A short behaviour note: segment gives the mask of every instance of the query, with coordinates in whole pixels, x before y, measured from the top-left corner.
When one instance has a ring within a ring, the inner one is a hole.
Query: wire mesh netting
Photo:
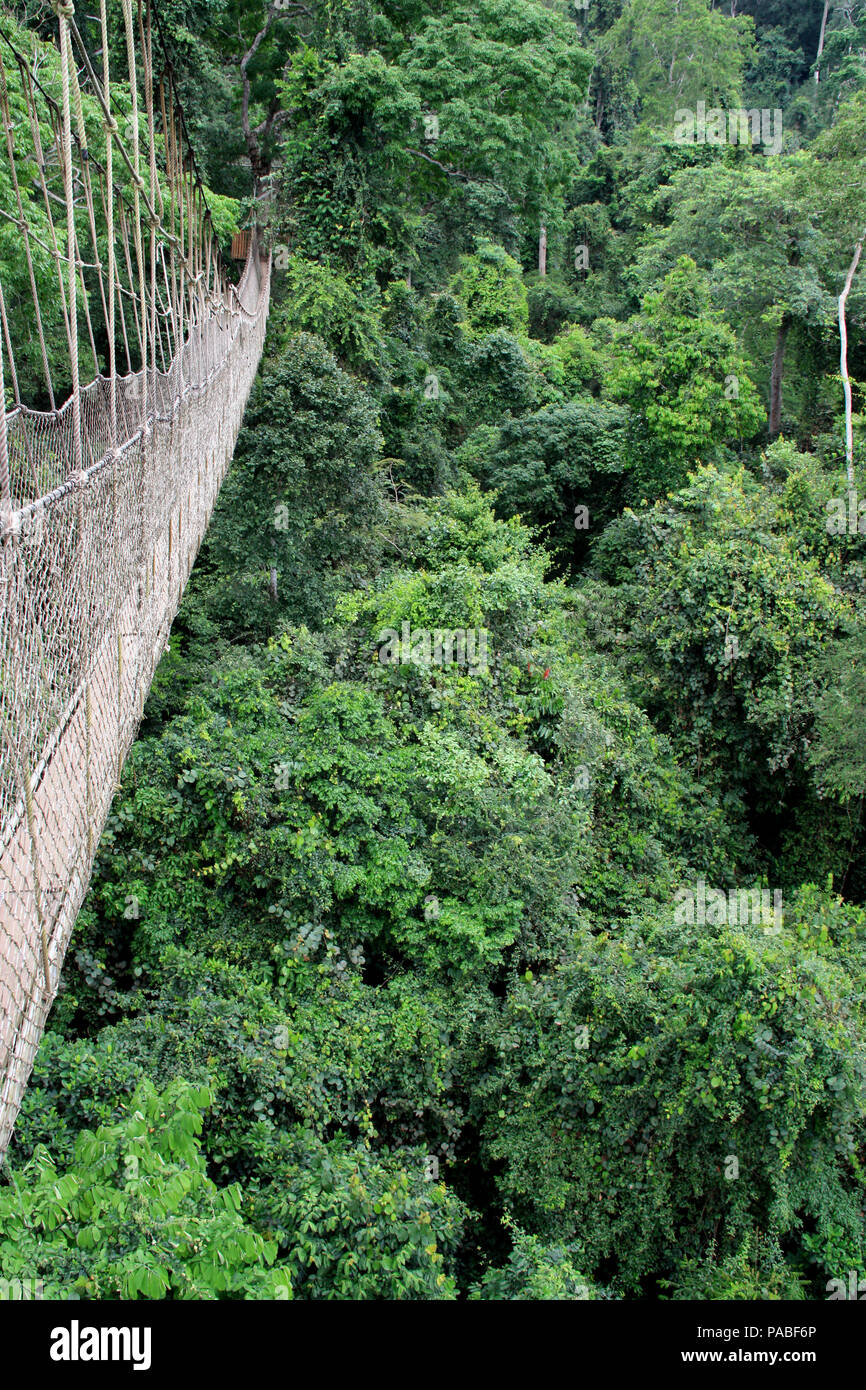
[[[122,85],[95,74],[68,0],[57,0],[58,43],[23,53],[0,34],[0,96],[13,207],[4,211],[19,231],[20,283],[0,292],[0,385],[5,399],[0,415],[0,1159],[8,1145],[118,779],[231,455],[262,350],[269,299],[270,267],[253,230],[241,283],[234,287],[220,256],[169,75],[155,84],[149,10],[123,0],[129,70]],[[87,143],[87,100],[103,121],[105,158],[99,163]],[[133,116],[131,153],[114,110],[117,103]],[[79,357],[89,350],[95,370],[88,386],[79,382]],[[25,383],[41,374],[42,410],[26,397]],[[129,177],[115,182],[111,166],[119,149]],[[57,380],[67,383],[68,400],[58,407]],[[73,38],[81,49],[81,70],[73,61]],[[48,88],[53,73],[59,100]],[[62,202],[63,227],[54,223]],[[21,307],[30,292],[29,318]]]

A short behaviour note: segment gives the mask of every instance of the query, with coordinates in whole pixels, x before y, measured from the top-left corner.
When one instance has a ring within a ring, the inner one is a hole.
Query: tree
[[[579,47],[574,25],[534,0],[484,0],[481,11],[451,2],[439,14],[414,16],[404,34],[393,28],[383,51],[348,52],[341,42],[294,54],[282,91],[289,118],[284,187],[291,217],[286,230],[309,246],[311,238],[360,270],[359,250],[376,253],[375,273],[420,273],[427,284],[445,260],[453,270],[453,250],[471,250],[478,236],[527,238],[535,248],[541,214],[549,207],[554,225],[568,168],[568,138],[585,95],[592,58]]]
[[[381,444],[374,404],[356,381],[341,370],[320,339],[301,333],[288,341],[285,350],[257,386],[247,414],[248,429],[236,452],[234,470],[225,485],[208,543],[208,552],[233,578],[210,589],[207,601],[213,612],[225,614],[240,631],[269,631],[286,612],[303,618],[318,614],[375,542],[374,530],[379,515],[381,488],[375,466]],[[271,568],[277,571],[277,602],[267,596]]]
[[[381,283],[405,274],[414,265],[419,216],[418,195],[411,186],[418,163],[408,152],[413,124],[418,127],[422,107],[401,69],[377,51],[336,56],[309,47],[292,56],[280,89],[288,123],[282,145],[280,184],[282,204],[277,226],[297,254],[324,260],[363,283],[366,276],[376,275]]]
[[[864,754],[864,728],[861,714],[866,694],[866,667],[864,663],[866,636],[858,626],[850,635],[828,647],[823,670],[825,684],[816,702],[814,736],[809,751],[809,763],[815,770],[820,792],[831,795],[846,803],[866,795],[866,758]]]
[[[774,439],[783,424],[782,394],[785,350],[792,329],[822,333],[833,319],[835,297],[829,287],[834,248],[816,217],[816,160],[806,154],[787,159],[740,163],[717,163],[673,175],[667,195],[671,220],[638,256],[642,283],[653,281],[671,260],[687,251],[707,270],[714,300],[732,323],[743,328],[746,345],[752,354],[771,355],[768,371],[768,434]]]
[[[845,404],[845,451],[848,485],[854,487],[854,457],[851,384],[848,363],[848,337],[847,308],[866,235],[866,222],[863,215],[863,201],[866,196],[866,182],[861,155],[866,129],[866,98],[860,93],[841,107],[834,125],[817,139],[814,146],[819,162],[819,173],[816,183],[825,219],[836,243],[841,243],[843,254],[851,247],[854,252],[847,268],[838,301],[838,315],[840,334],[840,362]],[[862,315],[863,290],[857,295],[859,311]]]
[[[515,216],[521,237],[534,263],[540,224],[546,221],[549,241],[554,237],[556,212],[569,166],[569,135],[586,100],[592,58],[580,47],[575,26],[551,9],[528,0],[481,0],[481,5],[452,4],[443,16],[425,16],[399,61],[410,86],[435,124],[435,139],[410,143],[409,153],[427,174],[426,187],[439,204],[436,218],[452,228],[462,250],[484,232],[501,242]]]
[[[821,936],[819,916],[793,903],[779,936],[749,925],[676,926],[672,911],[656,925],[580,936],[553,969],[514,980],[492,1039],[498,1063],[477,1085],[478,1105],[486,1111],[484,1148],[514,1218],[548,1244],[564,1245],[590,1279],[600,1270],[636,1295],[650,1273],[669,1279],[707,1257],[722,1265],[722,1286],[731,1287],[729,1262],[748,1240],[770,1238],[760,1273],[790,1298],[806,1275],[820,1298],[844,1251],[854,1259],[864,1237],[864,1219],[858,1195],[856,1145],[862,1130],[862,1009],[830,1014],[823,1001],[859,988],[863,964]],[[793,1271],[779,1278],[779,1250],[788,1249]]]
[[[641,315],[633,319],[614,337],[613,370],[607,389],[613,398],[631,405],[635,424],[632,450],[634,474],[633,495],[653,497],[683,482],[689,466],[713,458],[722,444],[733,444],[756,433],[761,416],[757,393],[749,375],[749,365],[741,355],[733,332],[710,306],[709,284],[691,259],[683,256],[665,279],[661,291],[645,296]]]
[[[834,5],[831,12],[825,6],[814,69],[815,86],[814,95],[818,112],[830,114],[837,109],[840,102],[861,91],[866,68],[866,6],[862,0],[849,0],[849,3]]]
[[[749,787],[752,807],[777,805],[781,792],[773,787],[773,775],[797,783],[820,679],[814,666],[834,632],[843,626],[849,609],[823,571],[822,555],[806,555],[780,496],[766,495],[744,470],[729,477],[709,467],[696,472],[684,489],[637,514],[627,512],[610,526],[593,554],[603,574],[621,580],[616,591],[620,618],[631,630],[633,647],[625,659],[633,671],[634,691],[690,759],[696,776],[726,789]],[[813,532],[822,532],[822,514],[817,506],[808,516]]]
[[[272,169],[280,128],[286,117],[277,86],[291,53],[324,21],[323,7],[315,0],[308,4],[287,0],[276,0],[263,6],[251,0],[186,0],[179,13],[170,9],[166,25],[170,51],[181,74],[181,94],[196,113],[217,108],[217,130],[208,129],[209,121],[202,121],[196,134],[209,155],[212,167],[225,169],[227,149],[244,157],[250,168],[252,197],[259,199]]]
[[[256,1221],[275,1236],[287,1265],[297,1297],[305,1299],[400,1300],[454,1300],[457,1284],[449,1268],[459,1244],[466,1210],[459,1198],[433,1177],[434,1168],[421,1152],[399,1154],[375,1153],[340,1136],[326,1145],[309,1131],[295,1131],[263,1146],[264,1161],[251,1204]]]
[[[518,337],[527,336],[529,315],[527,291],[523,281],[520,265],[500,247],[482,238],[474,255],[461,256],[459,269],[449,288],[454,297],[464,306],[466,331],[473,338],[484,337],[502,328]]]
[[[585,553],[586,541],[599,534],[607,521],[613,518],[627,465],[628,412],[624,407],[584,398],[529,414],[503,424],[492,448],[473,464],[482,482],[497,493],[497,510],[504,516],[519,514],[526,523],[543,528],[547,543],[559,562],[567,566]]]
[[[815,80],[817,84],[820,80],[820,62],[823,51],[828,17],[829,13],[831,0],[824,0],[823,11],[817,53],[815,63]]]
[[[739,106],[744,67],[752,54],[754,23],[747,15],[732,18],[706,0],[627,0],[619,20],[606,32],[600,46],[604,66],[629,72],[636,87],[642,119],[660,125],[672,123],[677,108],[695,108],[697,100],[705,100],[708,106]]]

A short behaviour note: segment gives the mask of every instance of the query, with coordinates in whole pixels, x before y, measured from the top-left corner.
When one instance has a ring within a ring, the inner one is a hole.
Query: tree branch
[[[240,71],[243,85],[241,113],[242,128],[247,146],[248,155],[253,171],[254,178],[257,182],[261,171],[261,148],[257,131],[251,127],[249,112],[251,89],[248,68],[270,30],[276,15],[275,10],[269,9],[264,27],[257,33],[251,46],[240,60]]]
[[[407,153],[414,155],[437,167],[445,173],[448,177],[460,179],[467,182],[478,184],[487,184],[507,196],[506,190],[493,179],[469,174],[464,171],[448,166],[422,151],[411,147],[407,147]]]

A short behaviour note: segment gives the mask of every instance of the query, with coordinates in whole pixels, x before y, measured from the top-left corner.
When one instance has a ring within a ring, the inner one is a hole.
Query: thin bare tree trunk
[[[838,309],[841,349],[840,361],[845,401],[846,465],[848,488],[854,490],[853,442],[852,392],[847,363],[847,328],[845,312],[847,300],[861,255],[866,231],[856,244],[853,258],[848,270],[845,285],[838,302]]]
[[[823,51],[825,39],[826,29],[830,6],[830,0],[825,1],[816,60],[816,64],[820,62]],[[820,79],[820,71],[816,66],[815,79],[817,84]]]
[[[784,315],[778,331],[772,364],[770,388],[770,404],[768,424],[769,435],[772,440],[779,434],[781,427],[782,401],[782,384],[785,347],[792,321],[788,315]]]
[[[271,161],[264,148],[265,143],[287,113],[281,110],[279,97],[273,98],[263,120],[256,127],[252,125],[250,113],[252,86],[249,74],[249,65],[255,57],[262,43],[267,37],[276,18],[276,10],[268,9],[264,26],[256,35],[249,49],[239,57],[239,68],[242,81],[241,123],[254,183],[254,196],[258,199],[263,184],[271,170]],[[305,8],[286,3],[278,5],[283,14]],[[242,48],[243,41],[239,24],[238,39]]]
[[[546,276],[547,251],[547,237],[546,228],[543,224],[540,229],[538,257],[538,268],[540,276]]]

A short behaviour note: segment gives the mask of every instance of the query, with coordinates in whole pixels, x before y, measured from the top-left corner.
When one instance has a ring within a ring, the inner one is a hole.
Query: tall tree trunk
[[[248,71],[250,62],[255,58],[261,44],[268,35],[275,17],[275,11],[268,10],[264,27],[258,32],[249,49],[240,57],[239,66],[242,82],[241,123],[254,183],[254,197],[258,200],[265,180],[270,172],[270,161],[263,152],[263,139],[269,135],[276,118],[276,109],[272,102],[272,108],[257,126],[252,125],[250,116],[251,94],[251,82]]]
[[[849,489],[854,490],[852,394],[847,362],[847,327],[845,313],[847,300],[861,255],[866,231],[855,246],[855,252],[847,274],[845,285],[838,302],[841,351],[840,362],[845,401],[846,469]]]
[[[599,82],[596,98],[595,120],[594,123],[596,128],[600,130],[601,128],[604,111],[604,100],[603,83]]]
[[[820,61],[823,51],[828,17],[830,5],[830,0],[825,0],[816,61],[817,65]],[[817,84],[820,79],[820,72],[818,67],[816,67],[815,78]]]
[[[785,346],[792,322],[790,316],[785,314],[778,330],[772,365],[770,387],[770,402],[768,424],[769,435],[772,440],[779,434],[781,427],[782,401],[782,384]]]
[[[547,253],[547,237],[546,228],[543,224],[540,229],[538,256],[538,268],[540,276],[546,276]]]

